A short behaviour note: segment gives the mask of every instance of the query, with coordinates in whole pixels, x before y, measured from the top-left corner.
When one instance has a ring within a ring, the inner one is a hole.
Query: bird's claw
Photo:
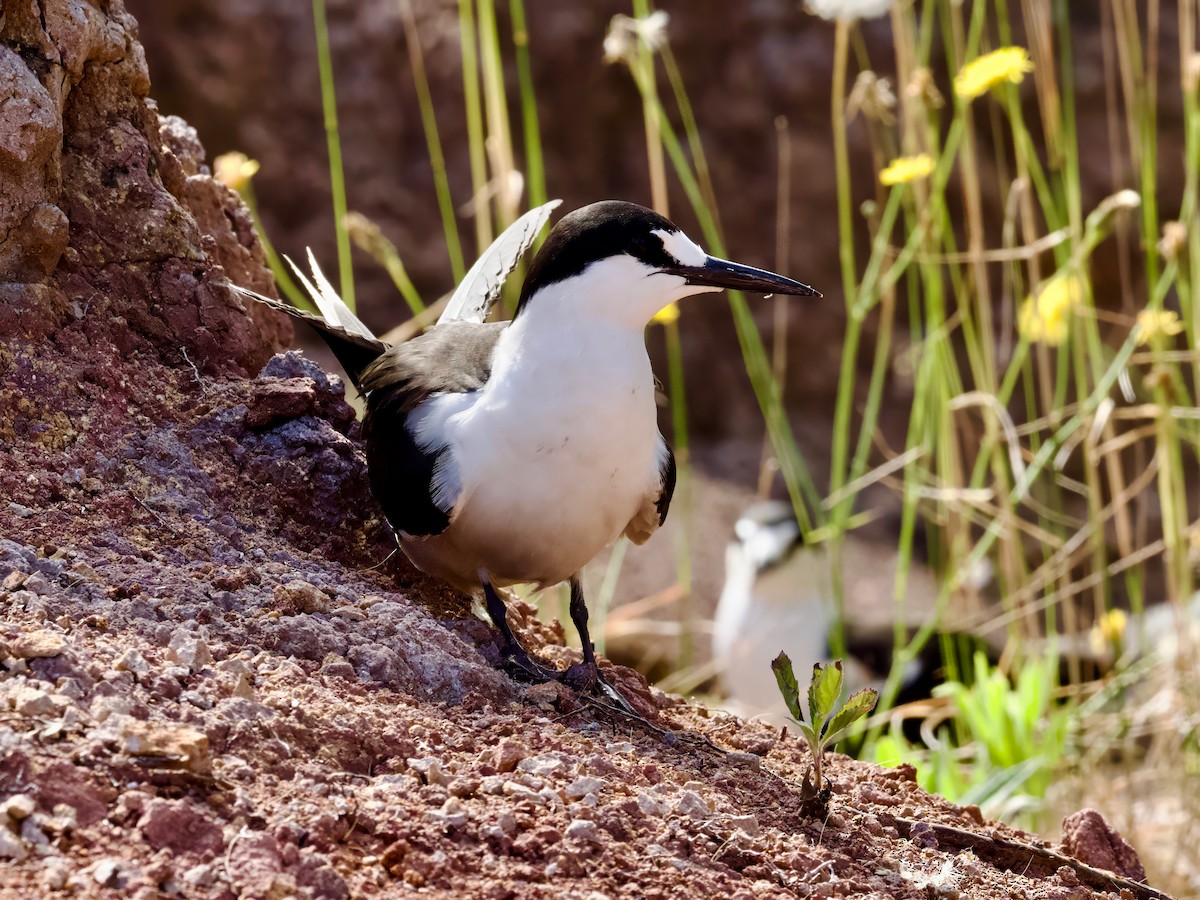
[[[527,652],[518,647],[514,649],[505,649],[502,653],[504,663],[514,674],[535,684],[544,683],[558,679],[560,674],[557,670],[546,667],[538,662]]]
[[[570,666],[558,679],[581,694],[593,694],[606,703],[616,707],[621,712],[641,718],[640,714],[618,690],[606,680],[596,662],[581,662]]]

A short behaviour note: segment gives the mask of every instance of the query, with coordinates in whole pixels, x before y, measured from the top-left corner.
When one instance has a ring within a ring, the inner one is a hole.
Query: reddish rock
[[[0,91],[6,100],[0,112],[0,176],[6,186],[0,216],[0,337],[40,338],[73,321],[123,354],[136,350],[158,352],[169,365],[245,373],[257,370],[291,335],[290,326],[266,309],[247,310],[240,297],[223,286],[228,276],[261,290],[270,290],[270,279],[243,204],[208,174],[198,141],[187,141],[174,121],[160,125],[156,106],[148,98],[150,82],[135,23],[119,0],[96,4],[45,0],[6,6],[0,25]]]
[[[522,760],[529,756],[529,749],[519,741],[513,740],[502,740],[495,749],[492,756],[493,764],[498,772],[504,773],[513,771]]]
[[[219,853],[224,848],[224,839],[221,826],[209,815],[187,800],[175,800],[155,799],[146,804],[138,825],[150,846],[156,850],[167,849],[177,853],[193,853],[198,855]]]
[[[1135,850],[1108,824],[1100,813],[1094,809],[1086,808],[1065,818],[1062,825],[1064,851],[1087,865],[1107,870],[1139,882],[1145,881],[1146,875],[1144,868]]]
[[[260,380],[261,386],[247,407],[246,423],[249,428],[260,430],[305,414],[312,410],[316,399],[315,386],[311,380],[303,378],[295,378],[282,381],[270,382],[264,379]]]
[[[228,853],[228,872],[240,896],[255,897],[285,896],[287,882],[295,883],[290,877],[284,875],[284,866],[279,844],[272,835],[265,833],[256,833],[237,838]]]
[[[92,780],[92,773],[65,761],[52,764],[36,775],[39,805],[45,811],[50,812],[59,804],[65,804],[74,810],[77,824],[84,827],[100,820],[107,814],[109,803],[115,792],[111,786],[98,786]]]

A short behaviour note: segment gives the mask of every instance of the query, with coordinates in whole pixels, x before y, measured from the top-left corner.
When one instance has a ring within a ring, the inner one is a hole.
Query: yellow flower
[[[666,325],[679,321],[679,304],[668,304],[654,314],[654,318],[649,322],[657,322],[662,325]]]
[[[675,303],[671,303],[662,309],[653,316],[652,322],[666,325],[678,320],[680,316],[678,305]]]
[[[1033,70],[1033,64],[1024,48],[1018,47],[1005,47],[977,58],[964,66],[955,77],[954,87],[958,96],[965,100],[971,100],[984,94],[993,87],[1006,82],[1016,84],[1022,81],[1026,73]]]
[[[935,162],[929,154],[920,154],[915,156],[897,158],[881,171],[879,178],[882,185],[891,186],[923,179],[928,177],[936,167]]]
[[[1056,346],[1062,343],[1068,335],[1071,311],[1082,301],[1084,285],[1080,277],[1059,272],[1043,284],[1037,294],[1026,298],[1018,312],[1018,329],[1021,335],[1031,342],[1042,342],[1050,346]]]
[[[1136,327],[1137,335],[1136,339],[1138,344],[1143,345],[1149,344],[1156,335],[1174,336],[1180,334],[1183,330],[1183,326],[1175,312],[1162,310],[1143,310],[1137,314]]]
[[[1122,609],[1114,609],[1105,613],[1096,623],[1091,630],[1090,643],[1094,651],[1098,654],[1104,653],[1108,648],[1123,642],[1129,623],[1129,616]]]
[[[214,161],[214,171],[216,179],[232,189],[240,192],[246,188],[250,180],[260,167],[259,162],[248,158],[243,152],[230,152],[216,157]]]

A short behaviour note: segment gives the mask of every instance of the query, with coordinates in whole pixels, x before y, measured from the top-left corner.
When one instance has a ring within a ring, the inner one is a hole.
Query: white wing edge
[[[308,261],[312,271],[311,281],[295,262],[285,254],[284,258],[296,276],[315,303],[323,318],[328,322],[349,332],[371,340],[378,340],[368,327],[358,319],[341,298],[321,270],[311,248],[306,248]]]
[[[501,285],[513,271],[522,256],[526,253],[536,237],[546,225],[552,212],[563,202],[559,199],[555,199],[530,210],[517,219],[495,239],[476,261],[456,288],[438,320],[438,324],[456,320],[483,322],[490,311],[491,304],[485,309],[468,309],[471,293],[485,266],[495,261],[501,252],[501,247],[520,233],[524,232],[519,241],[519,251],[501,267],[505,270],[497,273]]]

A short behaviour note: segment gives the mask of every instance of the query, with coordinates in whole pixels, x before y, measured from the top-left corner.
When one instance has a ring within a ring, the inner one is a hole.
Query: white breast
[[[451,514],[451,526],[436,538],[405,540],[406,550],[420,567],[466,586],[475,580],[477,570],[484,567],[497,583],[533,582],[552,585],[571,576],[620,535],[647,495],[658,486],[658,437],[652,375],[641,331],[578,316],[521,316],[501,336],[488,385],[472,395],[446,395],[432,399],[414,420],[419,440],[431,447],[440,444],[449,448],[434,483]]]

